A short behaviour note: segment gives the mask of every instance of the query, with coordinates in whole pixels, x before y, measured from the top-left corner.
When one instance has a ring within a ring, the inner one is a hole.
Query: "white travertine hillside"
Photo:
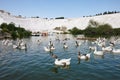
[[[19,25],[24,28],[28,30],[35,31],[47,30],[51,30],[56,27],[60,27],[64,26],[68,28],[66,29],[70,29],[74,27],[77,27],[81,29],[85,29],[87,26],[90,19],[91,21],[91,19],[100,23],[106,23],[110,24],[113,28],[120,28],[120,13],[114,14],[105,15],[90,17],[73,18],[67,19],[54,19],[50,20],[41,18],[19,18],[12,15],[8,14],[4,12],[5,13],[0,12],[0,24],[4,23],[2,22],[8,23],[12,22],[16,24],[16,26],[20,26]]]

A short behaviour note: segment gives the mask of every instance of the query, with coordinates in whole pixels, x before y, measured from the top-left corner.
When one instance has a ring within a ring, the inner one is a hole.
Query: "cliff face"
[[[106,23],[110,24],[113,28],[120,28],[120,13],[114,14],[105,15],[90,17],[73,18],[63,19],[51,19],[35,18],[25,18],[17,16],[14,16],[7,12],[0,12],[0,24],[4,23],[2,22],[8,23],[12,22],[16,24],[16,26],[20,26],[19,25],[24,28],[28,30],[35,31],[47,30],[51,30],[56,27],[61,27],[63,26],[68,28],[66,29],[70,29],[74,27],[77,27],[81,29],[85,29],[87,27],[89,20],[93,20],[98,22],[101,23]]]

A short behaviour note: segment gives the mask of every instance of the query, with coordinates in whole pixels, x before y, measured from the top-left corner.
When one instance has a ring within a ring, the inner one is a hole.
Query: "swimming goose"
[[[69,59],[64,59],[58,60],[60,59],[55,59],[55,63],[54,61],[55,65],[61,66],[65,66],[70,65],[70,62],[71,58],[67,58]]]
[[[112,52],[115,53],[120,53],[120,49],[113,49]]]
[[[79,51],[78,53],[78,59],[90,59],[90,54],[81,54]]]
[[[44,50],[48,52],[51,51],[48,47],[44,47]]]
[[[64,47],[65,49],[69,47],[65,44],[67,43],[64,43],[63,45],[63,49]]]
[[[95,49],[94,54],[97,55],[102,56],[103,55],[103,51],[97,51],[97,47],[95,47]]]
[[[58,58],[58,56],[52,53],[51,56],[56,59]]]
[[[55,47],[53,46],[52,45],[50,49],[52,50],[55,50]]]
[[[80,46],[82,44],[76,41],[75,44],[75,46]]]
[[[105,51],[112,51],[112,47],[110,46],[107,47],[103,46],[102,45],[102,50]]]
[[[23,50],[27,49],[27,45],[25,44],[18,47],[22,50]]]
[[[95,47],[93,46],[89,46],[90,51],[91,50],[95,50]]]
[[[36,41],[38,42],[36,43],[40,44],[41,43],[41,39]]]
[[[13,44],[13,49],[14,49],[18,48],[18,46]]]

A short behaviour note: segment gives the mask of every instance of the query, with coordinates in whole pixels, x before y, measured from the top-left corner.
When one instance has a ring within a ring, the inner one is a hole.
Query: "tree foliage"
[[[81,30],[76,27],[73,28],[69,30],[71,34],[75,35],[79,34],[83,34],[88,37],[105,37],[116,36],[120,35],[120,28],[117,28],[113,29],[111,25],[107,24],[99,24],[98,22],[91,20],[90,19],[89,24],[84,30]]]
[[[10,24],[4,23],[3,22],[0,26],[0,28],[1,28],[3,33],[7,32],[7,33],[11,34],[11,35],[13,39],[19,38],[23,38],[31,36],[31,31],[25,30],[26,29],[19,27],[21,26],[17,27],[16,27],[14,23],[8,23]]]
[[[64,17],[57,17],[54,19],[64,19]]]
[[[69,32],[74,35],[81,34],[82,34],[82,30],[81,30],[76,27],[75,27],[71,29],[70,28]]]
[[[113,14],[120,13],[120,11],[106,11],[102,13],[98,13],[94,15],[84,16],[82,17],[88,17],[97,16],[104,15]]]

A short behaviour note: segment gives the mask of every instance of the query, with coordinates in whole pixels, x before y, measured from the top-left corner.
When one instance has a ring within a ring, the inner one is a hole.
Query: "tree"
[[[58,18],[54,18],[57,19],[64,19],[64,17],[56,17]]]
[[[89,26],[94,27],[98,27],[99,25],[99,23],[93,20],[90,20],[89,22]]]
[[[105,15],[109,13],[105,12],[102,14]]]
[[[75,27],[71,29],[70,28],[69,32],[74,35],[81,34],[84,32],[76,27]]]
[[[97,28],[101,36],[102,35],[112,35],[112,27],[108,24],[102,24],[104,25],[99,25],[99,27]]]
[[[16,32],[14,31],[12,31],[11,35],[13,39],[16,39],[18,36]]]
[[[15,24],[14,23],[10,23],[10,25],[9,23],[7,27],[9,31],[15,31],[16,29]]]
[[[22,38],[31,36],[31,31],[28,31],[23,28],[19,27],[21,26],[17,27],[16,27],[14,23],[6,24],[8,23],[4,23],[0,25],[0,29],[1,28],[3,33],[7,32],[7,33],[11,34],[12,38],[14,39],[18,38]]]

